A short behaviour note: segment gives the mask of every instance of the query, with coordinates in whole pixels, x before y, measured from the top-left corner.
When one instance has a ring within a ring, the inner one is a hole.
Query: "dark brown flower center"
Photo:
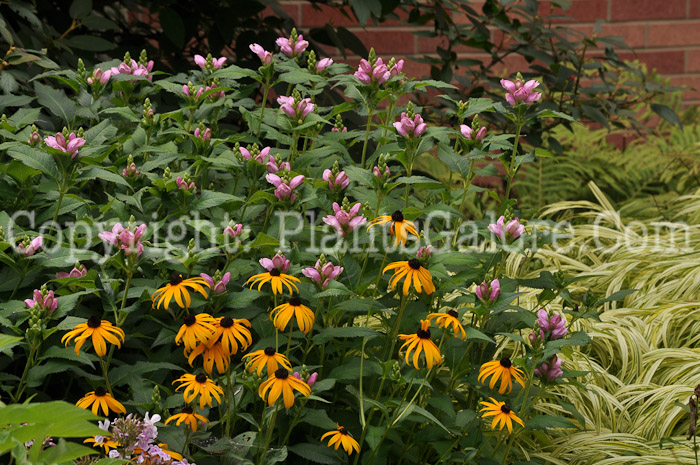
[[[201,373],[197,375],[196,374],[195,381],[197,382],[202,384],[207,382],[207,378],[206,374],[202,373]]]
[[[301,300],[298,296],[294,296],[289,299],[289,305],[294,306],[300,306],[301,304]]]
[[[338,430],[339,433],[343,435],[347,435],[348,433],[346,428],[344,427],[340,427]]]
[[[95,315],[93,315],[88,318],[87,322],[87,326],[91,328],[97,328],[101,326],[101,318]]]
[[[458,314],[455,310],[451,310],[447,312],[447,314],[454,318],[458,318]]]
[[[182,408],[182,413],[189,415],[191,415],[194,411],[191,406],[186,406]]]
[[[103,387],[99,387],[95,389],[94,395],[98,397],[102,397],[105,396],[106,392],[106,391]]]
[[[393,222],[402,222],[404,221],[404,217],[401,211],[400,210],[396,210],[391,216]]]
[[[507,414],[509,414],[511,411],[510,407],[507,405],[505,404],[501,406],[501,412]]]
[[[430,331],[428,330],[419,329],[416,333],[417,336],[422,339],[430,339]]]
[[[233,320],[231,317],[225,316],[220,321],[219,325],[224,328],[228,328],[232,326],[233,326]]]
[[[189,327],[190,326],[194,325],[196,322],[196,317],[192,315],[186,315],[184,318],[184,324]]]
[[[281,368],[281,369],[276,370],[274,374],[277,379],[285,379],[289,376],[289,372],[285,369]]]
[[[264,350],[264,354],[268,356],[271,356],[275,355],[276,352],[274,348],[272,347],[266,347]]]
[[[171,286],[175,286],[179,284],[183,281],[182,275],[180,274],[175,273],[171,275],[170,280],[170,284]]]
[[[273,269],[269,271],[269,274],[274,277],[277,277],[281,275],[281,273],[277,268],[273,268]]]
[[[408,265],[413,269],[417,270],[421,268],[421,264],[419,260],[415,258],[408,260]]]
[[[500,360],[500,365],[505,368],[509,368],[512,366],[512,362],[511,361],[508,357],[505,357]]]

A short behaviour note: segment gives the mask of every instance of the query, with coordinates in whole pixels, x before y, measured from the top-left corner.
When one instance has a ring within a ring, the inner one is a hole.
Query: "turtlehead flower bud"
[[[519,223],[518,218],[514,218],[506,224],[505,221],[505,216],[502,216],[498,219],[496,224],[490,224],[487,229],[503,241],[507,241],[514,240],[521,236],[525,231],[525,226]]]
[[[297,33],[296,29],[293,28],[289,38],[280,37],[276,40],[276,44],[280,47],[281,52],[288,57],[293,58],[301,55],[306,50],[309,45],[308,41],[304,40],[303,35]]]
[[[418,259],[429,258],[433,253],[433,249],[432,245],[428,245],[426,246],[421,246],[417,252],[416,256]]]
[[[78,262],[77,261],[74,267],[70,272],[57,272],[56,277],[60,279],[63,278],[76,278],[83,277],[87,275],[87,269],[83,265]]]
[[[475,293],[480,300],[485,303],[489,303],[495,301],[500,294],[500,281],[497,279],[493,279],[490,283],[484,282],[477,286]]]
[[[427,124],[425,124],[420,114],[416,114],[409,118],[409,113],[403,112],[400,117],[400,121],[394,122],[393,124],[399,134],[404,137],[409,138],[413,137],[417,138],[423,135],[427,129]]]
[[[236,224],[235,225],[233,221],[230,221],[228,227],[227,225],[222,234],[230,236],[231,238],[235,239],[241,236],[243,231],[243,225],[241,224]]]
[[[195,128],[194,135],[195,137],[200,139],[205,142],[209,142],[211,139],[212,134],[210,129],[206,128],[202,131],[200,131],[200,128]]]
[[[359,82],[365,85],[379,85],[384,83],[391,77],[391,73],[387,67],[383,62],[382,58],[377,58],[373,48],[371,48],[368,60],[362,59],[354,76]]]
[[[164,170],[162,178],[166,183],[170,181],[172,177],[171,171],[169,167],[166,167]]]
[[[210,52],[206,58],[199,54],[194,55],[194,63],[202,69],[206,69],[210,70],[219,69],[224,66],[225,62],[227,61],[227,57],[213,58],[211,54]]]
[[[566,327],[566,320],[561,314],[555,314],[551,316],[549,314],[546,310],[542,309],[537,312],[538,317],[536,322],[539,329],[539,334],[542,340],[545,341],[557,340],[562,338],[567,335],[568,331]]]
[[[32,131],[28,140],[28,144],[32,146],[35,146],[41,144],[42,140],[42,138],[38,132],[36,126],[32,125]]]
[[[333,59],[331,58],[323,58],[316,64],[315,69],[319,73],[323,71],[331,65],[333,64]]]
[[[23,240],[16,247],[17,252],[25,257],[29,257],[34,255],[43,245],[43,236],[38,236],[30,240],[28,236],[25,236]]]
[[[323,262],[319,259],[313,267],[307,267],[302,270],[302,274],[311,279],[323,290],[325,290],[332,279],[336,279],[343,271],[343,267],[337,266],[327,260]]]
[[[561,369],[562,361],[555,354],[549,362],[542,363],[539,367],[534,370],[534,374],[539,377],[547,381],[551,382],[564,375]]]
[[[231,276],[231,272],[227,272],[222,275],[218,269],[213,278],[204,272],[199,275],[209,283],[211,289],[214,294],[221,294],[225,292]]]
[[[346,197],[343,202],[343,208],[338,203],[334,202],[332,206],[335,215],[329,215],[323,218],[323,222],[329,225],[335,229],[341,237],[346,237],[356,229],[367,221],[364,216],[358,215],[363,205],[359,202],[358,202],[351,206],[350,205]]]
[[[501,79],[500,83],[506,91],[505,99],[510,105],[514,105],[521,103],[529,105],[541,99],[542,94],[533,90],[541,84],[535,80],[531,80],[524,82],[519,72],[515,80],[516,81]]]
[[[468,140],[477,141],[482,140],[486,135],[486,127],[481,127],[476,131],[471,127],[467,125],[460,125],[460,131],[463,137]]]
[[[270,65],[273,61],[273,56],[272,52],[266,51],[263,47],[256,43],[249,45],[250,50],[258,56],[264,66]]]
[[[185,177],[184,178],[179,176],[176,178],[176,184],[179,189],[184,190],[191,192],[193,192],[196,188],[194,181],[191,181],[189,175],[185,175]]]

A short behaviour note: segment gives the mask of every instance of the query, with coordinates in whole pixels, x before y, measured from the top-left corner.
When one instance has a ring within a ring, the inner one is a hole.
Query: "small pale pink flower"
[[[333,127],[331,130],[331,132],[339,132],[346,133],[347,131],[347,127],[343,126],[342,130],[336,127]]]
[[[522,102],[528,105],[539,100],[542,96],[542,94],[533,90],[540,85],[539,81],[534,80],[530,80],[524,83],[520,78],[513,81],[502,79],[500,82],[502,86],[507,92],[505,98],[510,105],[516,105],[517,102]]]
[[[316,71],[320,72],[324,70],[328,67],[333,64],[333,59],[329,58],[324,58],[317,62],[316,67]]]
[[[397,62],[396,62],[394,66],[390,69],[389,70],[391,77],[397,76],[402,72],[404,65],[404,61],[405,60],[401,59]]]
[[[427,258],[430,257],[433,253],[433,249],[432,245],[428,245],[426,246],[421,246],[417,252],[415,256],[419,259]]]
[[[209,275],[205,273],[201,273],[200,276],[201,278],[205,279],[212,289],[213,294],[221,294],[225,292],[228,284],[230,280],[231,274],[230,272],[226,272],[219,281],[215,283],[213,278]]]
[[[302,274],[313,280],[322,289],[326,289],[331,279],[335,279],[343,272],[343,267],[337,266],[330,262],[326,262],[323,266],[318,259],[314,267],[307,267],[302,270]]]
[[[201,140],[205,142],[209,142],[212,136],[211,131],[208,127],[204,131],[200,131],[200,128],[195,128],[194,135],[196,138],[200,138]]]
[[[374,166],[372,172],[375,177],[381,179],[386,176],[387,177],[389,177],[391,173],[389,167],[385,166],[383,173],[382,170],[378,167],[380,166]]]
[[[123,168],[123,176],[128,178],[131,177],[135,178],[136,177],[140,174],[140,172],[137,168],[135,163],[133,161],[132,163],[128,165],[124,170]]]
[[[415,114],[413,119],[408,118],[405,112],[402,113],[399,121],[392,123],[400,135],[407,138],[412,137],[419,137],[423,135],[427,129],[427,126],[424,122],[420,114]]]
[[[502,216],[498,219],[496,224],[491,224],[487,227],[490,231],[502,240],[514,240],[521,236],[525,230],[525,226],[521,224],[517,218],[515,218],[506,225],[504,223],[504,216]]]
[[[18,252],[26,257],[32,256],[42,247],[43,243],[43,236],[38,236],[31,240],[31,241],[26,248],[24,243],[18,243],[17,248]]]
[[[283,254],[277,253],[272,259],[268,258],[263,258],[259,260],[260,265],[268,271],[272,271],[274,269],[278,270],[281,273],[285,273],[289,270],[291,263]]]
[[[291,171],[291,166],[289,162],[277,162],[274,157],[270,157],[266,165],[266,168],[269,173],[277,173],[281,171]]]
[[[562,376],[563,376],[563,372],[561,368],[562,361],[555,355],[548,363],[546,362],[542,363],[539,367],[534,370],[534,374],[541,378],[545,379],[548,381],[553,381]]]
[[[309,45],[309,42],[303,39],[303,35],[299,34],[296,40],[296,42],[292,43],[289,38],[280,37],[276,40],[276,44],[280,47],[282,53],[291,58],[301,55],[306,49]]]
[[[288,116],[293,119],[300,121],[303,121],[307,115],[314,111],[315,107],[310,98],[301,99],[299,102],[295,102],[294,97],[288,96],[280,96],[277,100],[280,105],[281,110]]]
[[[348,177],[344,171],[340,171],[335,177],[330,169],[325,169],[322,176],[323,180],[328,182],[329,189],[335,191],[340,191],[344,189],[349,185],[350,181]]]
[[[33,291],[33,299],[25,299],[24,302],[28,309],[38,307],[39,309],[46,310],[50,312],[54,312],[57,309],[58,303],[57,299],[54,295],[53,291],[48,291],[44,296],[38,288]]]
[[[87,275],[87,269],[82,265],[78,264],[77,266],[73,268],[70,272],[57,272],[56,277],[60,279],[63,278],[76,278],[83,277]]]
[[[96,68],[93,72],[92,76],[87,78],[87,82],[92,85],[98,82],[101,84],[104,84],[108,82],[112,74],[111,69],[103,72],[101,68]]]
[[[196,187],[196,186],[193,180],[189,184],[181,177],[179,175],[176,179],[176,184],[178,188],[183,190],[194,191]]]
[[[538,312],[537,324],[539,328],[540,336],[543,341],[562,339],[568,332],[566,325],[566,319],[559,314],[555,314],[550,317],[549,313],[545,309],[540,309]]]
[[[323,218],[324,223],[328,224],[336,230],[341,237],[345,237],[367,221],[365,217],[357,215],[361,208],[361,203],[357,203],[352,206],[349,211],[343,210],[338,203],[334,202],[332,206],[334,211],[334,215],[329,215]]]
[[[195,64],[201,68],[205,69],[207,65],[207,59],[201,55],[196,54],[194,57]],[[212,59],[213,68],[218,69],[222,67],[228,59],[225,57],[221,57]]]
[[[133,231],[124,228],[120,223],[116,223],[113,227],[111,232],[107,231],[104,231],[98,234],[101,239],[114,245],[119,247],[127,256],[135,252],[139,256],[143,253],[144,247],[140,240],[145,232],[146,228],[145,224],[140,225]]]
[[[70,133],[68,140],[67,142],[62,133],[56,133],[56,136],[47,136],[44,141],[47,145],[52,148],[71,155],[71,159],[76,157],[80,148],[86,143],[85,139],[79,137],[74,133]]]
[[[492,302],[496,300],[500,294],[500,281],[497,279],[493,279],[490,283],[484,282],[477,286],[476,290],[476,294],[479,299],[485,302]]]
[[[242,233],[243,229],[243,225],[241,224],[236,224],[232,226],[230,225],[225,228],[223,232],[224,235],[228,235],[232,238],[234,239],[240,237]]]
[[[263,65],[269,65],[273,60],[273,56],[272,52],[266,51],[260,44],[254,43],[249,46],[250,50],[258,56],[261,61]]]
[[[460,125],[460,131],[463,137],[469,140],[482,140],[486,135],[486,127],[481,127],[476,133],[470,126],[466,125]]]
[[[268,164],[269,155],[272,147],[264,147],[255,157],[254,159],[257,163],[264,164]],[[253,157],[249,150],[241,146],[239,149],[242,156],[247,160],[252,160]]]
[[[358,70],[354,73],[355,78],[359,80],[363,84],[367,85],[374,84],[381,84],[387,81],[392,76],[386,65],[383,63],[382,58],[378,58],[373,66],[365,59],[361,60]]]
[[[304,182],[305,176],[303,175],[299,175],[291,179],[288,183],[284,181],[277,174],[269,173],[266,176],[267,181],[276,188],[274,192],[275,196],[281,201],[285,201],[294,202],[296,195],[293,190]]]

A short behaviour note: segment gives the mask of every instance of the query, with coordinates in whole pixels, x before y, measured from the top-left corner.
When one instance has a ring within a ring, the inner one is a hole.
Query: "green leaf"
[[[465,326],[464,328],[467,336],[467,340],[471,339],[483,340],[494,344],[494,340],[492,338],[478,330],[470,326]]]
[[[259,233],[255,238],[253,242],[250,246],[251,248],[274,247],[279,247],[279,240],[264,233]]]
[[[68,47],[76,49],[97,52],[102,52],[116,48],[116,44],[97,36],[81,35],[77,35],[64,39],[64,42]]]
[[[124,177],[108,170],[94,166],[91,166],[86,169],[81,171],[79,176],[75,181],[81,181],[95,179],[101,179],[108,182],[118,184],[126,187],[130,189],[131,187]]]
[[[682,123],[680,119],[676,113],[672,109],[665,105],[656,103],[652,103],[651,106],[652,111],[653,111],[670,123],[682,129]]]
[[[372,329],[358,326],[359,327],[347,327],[325,328],[315,335],[313,339],[314,344],[322,344],[336,338],[347,338],[370,337],[381,335],[381,333]]]
[[[328,377],[339,380],[350,381],[356,381],[360,376],[360,359],[357,357],[352,357],[349,361],[333,369]],[[377,361],[366,359],[363,364],[362,371],[364,376],[380,376],[383,374],[383,370]]]
[[[76,114],[76,104],[66,96],[66,94],[61,90],[35,82],[35,92],[38,99],[38,103],[45,107],[53,114],[63,119],[63,120],[66,125],[70,125]]]
[[[570,121],[577,121],[573,117],[565,113],[553,110],[544,110],[538,113],[537,116],[539,118],[551,117],[564,119]]]
[[[331,465],[342,463],[330,448],[315,444],[305,443],[301,443],[288,447],[289,451],[302,458],[310,461],[316,463]],[[329,429],[332,430],[335,425],[333,423]]]
[[[12,336],[4,334],[0,334],[0,349],[6,351],[20,343],[24,338],[20,336]]]
[[[238,202],[243,200],[239,197],[229,194],[207,190],[203,190],[199,199],[193,202],[190,209],[194,211],[218,206],[230,202]]]
[[[80,19],[85,17],[91,13],[92,9],[92,0],[73,0],[73,1],[69,9],[69,14],[71,18],[76,19]]]
[[[59,464],[77,459],[83,456],[96,454],[100,453],[93,448],[73,443],[66,442],[64,439],[59,439],[58,443],[55,446],[49,447],[42,451],[39,457],[40,463],[51,464]]]
[[[607,297],[597,302],[599,304],[610,302],[622,301],[625,297],[634,293],[638,291],[637,289],[626,289],[615,292]]]
[[[58,168],[52,156],[45,152],[29,146],[23,145],[19,145],[9,149],[7,152],[8,155],[20,161],[27,166],[38,170],[51,179],[57,179],[59,172]]]
[[[110,383],[114,386],[127,385],[132,384],[137,385],[145,374],[160,370],[174,370],[176,373],[182,371],[182,368],[171,363],[165,362],[151,362],[139,361],[132,365],[124,365],[111,369],[109,375]]]
[[[577,428],[577,426],[569,420],[563,417],[550,415],[537,415],[526,421],[526,428],[546,431],[549,428]]]

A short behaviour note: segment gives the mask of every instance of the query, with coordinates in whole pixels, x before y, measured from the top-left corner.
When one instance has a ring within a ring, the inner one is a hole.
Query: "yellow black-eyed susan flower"
[[[182,308],[189,308],[191,303],[191,299],[188,287],[201,294],[206,298],[209,296],[206,288],[211,288],[210,284],[204,279],[200,277],[196,277],[184,279],[181,274],[173,274],[170,279],[169,283],[155,291],[152,295],[153,308],[160,308],[162,303],[166,311],[173,297],[176,303]]]
[[[510,408],[505,402],[500,402],[491,397],[489,402],[481,401],[480,404],[486,406],[479,411],[486,413],[481,414],[483,418],[494,416],[491,426],[490,427],[495,430],[497,426],[501,431],[505,425],[507,428],[509,433],[512,433],[514,421],[524,427],[524,423]]]
[[[405,341],[399,350],[399,355],[404,347],[408,346],[405,357],[406,364],[410,364],[409,358],[413,352],[413,364],[416,369],[420,369],[419,362],[419,358],[422,351],[425,355],[426,364],[429,370],[435,365],[442,363],[441,355],[438,347],[430,338],[430,321],[426,320],[421,320],[421,328],[414,334],[402,334],[398,337]]]
[[[172,460],[177,461],[182,461],[184,457],[180,454],[176,452],[168,450],[168,445],[164,443],[158,443],[158,446],[161,450],[163,452],[170,456]]]
[[[289,371],[283,367],[275,371],[273,375],[260,385],[258,392],[260,397],[268,402],[269,407],[273,405],[282,394],[285,408],[292,408],[294,401],[294,389],[305,396],[309,396],[311,392],[310,388],[305,382],[290,375]]]
[[[189,354],[188,359],[190,366],[193,366],[193,361],[197,356],[202,355],[203,359],[203,365],[204,369],[208,374],[212,373],[215,364],[219,374],[224,374],[228,369],[230,365],[230,356],[224,350],[221,342],[218,342],[210,346],[209,344],[200,344]]]
[[[88,318],[87,322],[76,325],[73,330],[64,335],[60,341],[67,346],[75,337],[75,353],[79,356],[79,350],[87,339],[91,338],[93,346],[97,355],[102,358],[106,353],[106,345],[105,340],[115,345],[119,348],[124,340],[125,334],[123,330],[113,325],[108,320],[102,320],[97,316],[94,315]]]
[[[336,451],[341,445],[348,455],[352,454],[354,449],[358,454],[360,450],[359,443],[350,435],[346,428],[339,425],[337,425],[337,429],[326,433],[321,437],[321,441],[330,436],[330,439],[328,443],[328,447],[334,446]]]
[[[185,406],[180,413],[173,415],[166,419],[164,424],[167,425],[171,421],[176,420],[176,426],[180,426],[179,425],[184,422],[193,432],[196,432],[198,428],[198,421],[201,421],[203,425],[207,423],[208,419],[201,415],[196,413],[191,406]]]
[[[186,353],[196,348],[199,343],[207,343],[211,337],[215,330],[215,319],[210,315],[206,313],[201,313],[197,315],[186,315],[184,318],[184,323],[180,328],[175,337],[175,342],[179,345],[183,340]]]
[[[417,237],[420,237],[413,222],[404,219],[403,213],[399,210],[396,210],[391,216],[387,215],[383,215],[379,216],[369,223],[367,229],[367,233],[374,226],[390,223],[390,235],[395,236],[395,241],[394,245],[406,245],[408,234],[411,234]]]
[[[394,274],[389,281],[390,286],[393,291],[400,280],[406,278],[404,282],[402,292],[407,297],[412,283],[417,293],[424,291],[429,295],[435,291],[435,287],[433,283],[431,274],[427,269],[423,267],[418,259],[414,258],[407,261],[400,261],[391,263],[384,268],[383,274],[390,270],[394,270]]]
[[[289,298],[289,302],[275,307],[271,313],[270,318],[273,322],[274,326],[280,331],[284,331],[291,318],[295,317],[300,330],[307,334],[313,327],[315,317],[313,311],[301,303],[301,299],[297,296]]]
[[[93,391],[89,392],[75,404],[81,408],[87,409],[91,406],[93,414],[97,415],[100,408],[101,407],[105,416],[109,416],[109,412],[110,410],[116,413],[126,413],[124,406],[118,401],[102,387],[98,387]]]
[[[230,356],[238,352],[240,342],[240,350],[246,350],[252,343],[252,337],[250,329],[251,323],[246,319],[234,319],[227,316],[216,318],[214,325],[215,329],[208,344],[211,345],[219,340],[226,355]]]
[[[100,436],[102,437],[95,436],[84,440],[83,443],[88,444],[92,444],[93,447],[100,447],[104,449],[104,453],[108,454],[110,450],[120,448],[120,444],[109,436]]]
[[[434,318],[438,327],[447,329],[450,325],[453,330],[454,336],[459,337],[463,340],[467,338],[466,333],[459,319],[458,313],[454,310],[450,310],[446,313],[431,313],[426,317],[430,321]]]
[[[200,404],[200,408],[204,408],[205,405],[212,406],[212,396],[216,398],[217,402],[221,403],[221,397],[223,394],[223,389],[217,385],[201,372],[199,375],[185,374],[172,383],[182,383],[175,389],[178,391],[184,387],[183,397],[186,403],[189,403],[199,396]]]
[[[263,284],[270,282],[271,287],[274,294],[283,293],[284,291],[282,285],[286,286],[291,296],[293,294],[292,287],[298,293],[298,288],[295,283],[301,282],[299,278],[283,273],[276,268],[272,268],[271,270],[263,273],[257,274],[249,278],[246,284],[250,283],[251,290],[255,284],[258,284],[258,291],[260,291]]]
[[[493,361],[485,363],[481,366],[478,377],[478,381],[482,383],[490,376],[492,376],[488,388],[493,389],[499,379],[501,379],[500,386],[498,392],[503,395],[506,391],[510,394],[513,386],[512,379],[515,379],[524,389],[524,373],[518,368],[513,366],[509,358],[505,357],[500,360]]]
[[[244,355],[242,359],[249,359],[246,363],[246,367],[249,372],[257,371],[257,376],[262,376],[263,369],[267,369],[266,373],[268,377],[271,377],[276,370],[281,366],[291,371],[292,367],[287,357],[283,354],[276,352],[273,347],[268,347],[263,350],[260,350]]]

